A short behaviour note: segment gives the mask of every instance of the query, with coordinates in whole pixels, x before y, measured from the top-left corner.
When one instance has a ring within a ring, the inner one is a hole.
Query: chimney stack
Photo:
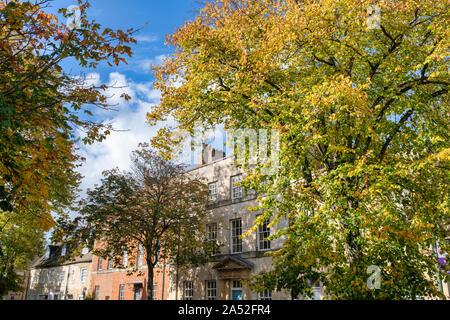
[[[206,165],[207,164],[220,159],[225,158],[225,153],[212,147],[212,146],[206,143],[203,143],[202,146],[200,153],[199,151],[198,160],[198,166]]]

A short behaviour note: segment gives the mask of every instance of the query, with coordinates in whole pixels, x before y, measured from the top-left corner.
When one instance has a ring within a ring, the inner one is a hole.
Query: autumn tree
[[[42,229],[35,227],[39,222],[39,216],[31,214],[25,215],[16,211],[10,212],[0,211],[0,295],[5,295],[9,291],[20,291],[24,290],[24,279],[16,272],[19,270],[27,270],[30,263],[35,257],[43,254],[44,244],[44,233]]]
[[[52,215],[60,214],[69,208],[76,195],[81,176],[76,170],[82,160],[76,152],[75,142],[80,138],[76,132],[83,132],[82,141],[86,143],[102,141],[112,128],[109,124],[97,123],[91,117],[93,108],[109,109],[106,93],[107,86],[97,87],[82,75],[68,74],[61,66],[69,61],[75,66],[93,69],[102,62],[117,65],[125,61],[125,56],[131,56],[131,47],[127,44],[136,42],[131,36],[133,30],[124,31],[105,28],[93,20],[88,19],[89,2],[79,1],[79,21],[72,26],[65,24],[71,13],[64,9],[59,10],[60,21],[56,15],[49,13],[50,0],[23,1],[0,1],[0,220],[6,224],[0,231],[0,256],[4,254],[9,242],[5,240],[7,230],[16,230],[25,220],[27,227],[21,231],[29,230],[31,239],[35,236],[33,229],[47,232],[55,223]],[[17,252],[17,256],[23,256],[24,252]]]
[[[206,186],[199,178],[184,173],[184,167],[163,159],[145,144],[140,149],[132,153],[132,172],[122,172],[117,169],[104,172],[100,185],[87,192],[87,198],[82,202],[80,216],[71,221],[62,221],[59,233],[66,242],[85,243],[97,256],[114,257],[115,267],[123,268],[122,255],[126,251],[134,272],[139,272],[137,257],[140,246],[144,251],[148,269],[147,299],[153,299],[153,280],[155,268],[158,262],[173,263],[180,265],[196,265],[207,259],[212,249],[204,234],[203,221],[207,196]]]
[[[436,256],[431,249],[436,241],[443,244],[443,251],[448,253],[448,245],[444,245],[449,217],[449,116],[448,91],[449,7],[447,1],[421,0],[390,1],[338,0],[301,1],[251,0],[209,0],[194,20],[187,22],[166,40],[176,51],[160,66],[155,68],[155,88],[162,91],[161,103],[149,112],[148,119],[151,125],[172,115],[181,128],[193,132],[197,122],[207,129],[222,123],[226,129],[258,129],[277,130],[280,138],[279,168],[275,175],[263,176],[261,163],[249,170],[245,185],[260,192],[258,209],[266,212],[258,222],[272,218],[272,226],[281,218],[289,218],[289,226],[279,230],[275,236],[286,238],[282,249],[272,253],[274,268],[253,278],[254,289],[291,290],[294,296],[311,294],[311,281],[323,282],[328,298],[349,299],[397,299],[444,296],[438,289],[438,272]],[[171,130],[165,128],[152,142],[170,146]],[[380,286],[367,285],[371,270],[379,270]],[[440,266],[440,279],[449,281],[448,267]]]

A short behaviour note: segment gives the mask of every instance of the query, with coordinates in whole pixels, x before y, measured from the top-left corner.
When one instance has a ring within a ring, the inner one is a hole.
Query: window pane
[[[87,268],[86,270],[86,268],[82,268],[81,271],[81,275],[80,279],[81,283],[84,283],[86,279]]]
[[[233,253],[237,253],[242,252],[242,240],[240,237],[242,234],[242,224],[241,219],[230,220],[231,226],[231,252]]]
[[[217,188],[217,182],[211,182],[213,183],[209,183],[208,187],[209,191],[209,200],[211,201],[215,201],[217,198],[218,189]]]
[[[193,282],[191,281],[186,281],[183,283],[184,299],[187,300],[192,300],[193,298],[194,289],[193,286]]]
[[[207,237],[209,242],[211,242],[214,247],[213,250],[212,255],[217,254],[217,250],[215,247],[217,243],[217,223],[213,223],[208,225],[207,226]]]
[[[206,299],[209,300],[216,300],[217,298],[217,292],[216,281],[212,281],[206,281],[206,286],[205,284],[206,290]]]
[[[98,263],[97,270],[102,270],[102,267],[103,259],[100,255],[98,258]]]
[[[263,224],[258,226],[258,242],[259,250],[266,250],[270,249],[270,240],[266,240],[266,238],[270,236],[270,228],[268,227],[269,221],[264,221],[264,223]]]
[[[124,293],[125,285],[123,284],[121,284],[119,288],[119,300],[124,300]]]
[[[259,292],[258,295],[258,299],[261,300],[272,300],[271,291],[270,291],[266,289],[266,290],[262,291],[264,292]]]
[[[123,261],[123,266],[126,267],[127,267],[128,263],[128,255],[127,250],[125,250],[123,255],[123,259],[122,263]]]
[[[46,270],[42,270],[40,274],[40,283],[44,283],[45,282],[46,272],[47,272]]]
[[[231,177],[231,200],[240,198],[243,196],[243,192],[242,187],[240,184],[240,182],[242,179],[242,174],[239,175]]]
[[[60,274],[59,282],[61,283],[64,282],[65,276],[65,271],[61,271]]]
[[[137,262],[138,266],[142,266],[143,262],[143,248],[142,244],[139,244],[138,251],[138,257]]]

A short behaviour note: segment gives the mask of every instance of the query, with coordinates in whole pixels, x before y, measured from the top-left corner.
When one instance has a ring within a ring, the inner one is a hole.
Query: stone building
[[[272,258],[266,255],[267,252],[280,249],[284,240],[280,238],[267,241],[266,237],[277,231],[268,227],[269,222],[265,223],[248,237],[238,238],[252,227],[259,213],[246,209],[255,205],[256,193],[249,191],[246,195],[239,183],[243,178],[243,174],[234,164],[234,158],[216,150],[208,145],[203,145],[199,160],[198,167],[187,171],[187,174],[195,175],[206,179],[209,187],[209,201],[205,229],[208,239],[223,245],[213,257],[213,261],[196,269],[185,270],[176,277],[172,276],[170,280],[169,299],[194,300],[209,299],[232,300],[281,300],[292,299],[290,292],[272,292],[266,291],[261,293],[253,292],[244,286],[241,280],[265,270],[271,269],[272,263]],[[325,299],[324,288],[321,283],[312,284],[312,290],[315,300]],[[443,282],[440,286],[443,293],[449,298],[450,284]],[[287,226],[288,220],[281,220],[274,228],[282,228]],[[300,295],[297,299],[309,299]],[[175,282],[178,277],[178,286]]]
[[[169,299],[193,299],[198,300],[203,299],[238,300],[291,299],[290,292],[271,292],[267,291],[260,293],[254,292],[244,286],[241,280],[246,279],[251,275],[272,268],[272,258],[265,253],[281,248],[283,239],[267,240],[268,236],[277,230],[268,227],[268,221],[258,228],[257,232],[240,240],[240,236],[250,229],[259,213],[246,209],[255,205],[256,194],[251,192],[245,194],[239,183],[243,179],[243,174],[234,164],[234,158],[205,145],[204,144],[198,167],[187,171],[187,174],[199,176],[207,179],[209,190],[209,202],[205,229],[208,239],[222,245],[214,256],[213,261],[206,264],[196,269],[185,270],[178,275],[178,287],[175,282],[177,277],[172,276],[169,292]],[[320,286],[313,289],[318,300],[321,294]],[[285,227],[288,221],[281,221],[275,228]]]
[[[26,296],[29,280],[30,282],[30,271],[28,270],[17,270],[16,272],[19,276],[21,279],[21,287],[19,291],[10,291],[6,294],[2,296],[2,300],[26,300]]]
[[[82,300],[87,297],[90,289],[92,262],[92,254],[84,250],[82,257],[77,257],[72,260],[66,259],[67,249],[66,245],[49,245],[46,254],[31,266],[31,275],[27,292],[27,300]]]

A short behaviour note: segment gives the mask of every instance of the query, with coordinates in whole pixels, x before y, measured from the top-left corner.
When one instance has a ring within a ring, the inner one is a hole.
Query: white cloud
[[[156,135],[157,130],[164,124],[152,127],[147,123],[146,115],[151,109],[153,105],[159,103],[160,95],[158,91],[151,89],[152,83],[135,83],[127,79],[123,74],[115,73],[110,73],[108,85],[116,84],[116,88],[108,89],[108,103],[117,104],[115,108],[118,111],[107,111],[103,110],[96,113],[97,117],[102,117],[101,121],[104,123],[111,123],[116,131],[111,132],[103,142],[90,145],[86,145],[80,144],[80,154],[87,159],[79,170],[84,177],[81,187],[83,191],[82,197],[87,188],[92,188],[94,184],[99,183],[102,176],[102,171],[112,169],[116,167],[122,170],[129,170],[131,162],[130,157],[131,152],[137,148],[140,142],[149,142],[152,137]],[[120,94],[124,92],[131,96],[133,100],[127,101],[120,98]]]
[[[131,83],[126,79],[125,75],[121,74],[117,72],[114,72],[109,74],[109,81],[107,84],[108,88],[105,92],[105,95],[108,99],[108,104],[115,106],[120,106],[124,104],[125,100],[120,96],[123,94],[128,94],[133,100],[135,97],[134,91],[131,87]]]
[[[152,34],[150,35],[140,35],[134,36],[138,43],[140,42],[144,42],[149,43],[154,42],[158,40],[158,37],[156,35]]]
[[[152,84],[151,82],[149,83],[135,83],[134,86],[136,90],[136,93],[144,95],[144,98],[148,100],[149,101],[159,102],[161,95],[160,91],[151,89]]]
[[[84,84],[89,87],[90,86],[99,86],[101,82],[100,81],[100,74],[96,73],[90,73],[86,75]]]
[[[152,70],[150,69],[152,65],[161,65],[163,62],[167,57],[167,55],[163,54],[161,55],[159,55],[154,58],[150,59],[143,59],[138,61],[138,64],[141,69],[145,72],[149,72]]]
[[[85,145],[80,142],[80,155],[86,159],[79,171],[84,177],[80,187],[82,191],[81,197],[85,196],[85,191],[101,181],[103,171],[112,169],[117,167],[121,170],[129,170],[131,165],[130,153],[137,149],[140,142],[149,142],[161,127],[166,126],[175,127],[175,122],[171,119],[160,123],[156,126],[152,127],[148,124],[146,114],[160,101],[161,95],[159,91],[152,88],[153,82],[136,83],[122,74],[115,72],[109,74],[108,84],[116,87],[107,89],[108,103],[115,104],[115,111],[99,109],[95,113],[97,120],[106,123],[111,123],[116,131],[112,131],[103,142],[90,145]],[[197,164],[197,151],[191,151],[190,144],[185,144],[182,148],[183,150],[180,161],[191,166]],[[216,139],[213,144],[217,148],[221,149],[222,136],[216,132]],[[133,98],[129,102],[119,96],[124,92]],[[210,140],[215,134],[203,136],[203,140]],[[100,83],[100,77],[91,77]]]

